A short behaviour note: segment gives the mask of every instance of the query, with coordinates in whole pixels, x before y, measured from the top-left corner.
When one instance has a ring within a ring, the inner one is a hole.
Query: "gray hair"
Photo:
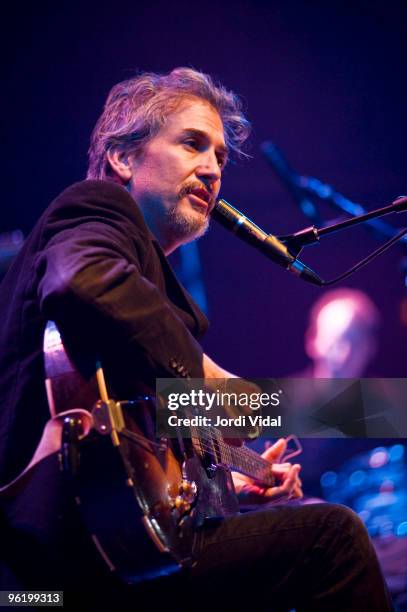
[[[146,73],[118,83],[111,89],[102,113],[98,120],[92,133],[89,151],[88,179],[103,179],[108,180],[112,178],[112,171],[106,155],[108,151],[119,149],[124,152],[136,154],[150,138],[156,135],[165,122],[168,115],[175,111],[183,100],[198,98],[206,101],[218,112],[223,124],[226,144],[231,152],[240,155],[244,155],[241,148],[250,131],[250,124],[243,114],[241,101],[234,93],[215,83],[210,76],[190,68],[180,67],[167,74]]]

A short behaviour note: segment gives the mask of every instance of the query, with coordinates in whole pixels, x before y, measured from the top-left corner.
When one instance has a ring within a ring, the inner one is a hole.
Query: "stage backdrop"
[[[268,138],[279,145],[297,170],[333,184],[342,194],[373,209],[406,192],[406,124],[405,120],[407,39],[405,2],[264,2],[248,1],[194,3],[154,1],[146,2],[123,1],[118,6],[107,3],[44,2],[9,10],[1,42],[3,49],[3,171],[0,231],[20,228],[27,233],[50,200],[67,185],[85,177],[88,138],[110,86],[140,70],[167,71],[176,66],[192,66],[210,73],[242,95],[254,127],[249,152],[252,158],[227,167],[221,194],[272,233],[287,233],[309,224],[264,160],[258,146]],[[199,245],[211,325],[205,344],[206,351],[227,368],[243,376],[280,376],[301,370],[307,363],[302,343],[308,310],[321,291],[306,285],[272,264],[215,226]],[[401,265],[403,250],[398,246],[344,284],[363,289],[374,299],[382,314],[378,354],[367,374],[385,376],[406,376],[406,336],[400,313],[405,288]],[[306,253],[305,259],[327,279],[344,270],[379,244],[363,227],[329,239]],[[324,219],[335,218],[338,213],[327,206],[320,207]]]

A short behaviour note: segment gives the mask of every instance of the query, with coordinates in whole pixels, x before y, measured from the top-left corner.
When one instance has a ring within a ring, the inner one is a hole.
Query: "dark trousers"
[[[363,524],[354,512],[344,506],[329,504],[283,505],[242,514],[222,520],[217,525],[207,526],[197,534],[194,547],[197,563],[192,570],[181,575],[164,578],[127,590],[118,589],[113,597],[119,597],[119,609],[131,610],[136,603],[140,612],[153,608],[166,611],[178,610],[184,606],[192,612],[204,610],[208,612],[282,612],[294,609],[299,612],[387,612],[393,608],[372,543]]]
[[[0,562],[0,589],[62,589],[66,592],[64,609],[109,610],[131,610],[142,612],[155,608],[167,612],[184,608],[191,611],[206,610],[216,612],[225,610],[270,611],[287,610],[325,612],[385,612],[393,609],[371,541],[363,524],[354,512],[343,506],[330,504],[280,505],[238,515],[207,525],[196,533],[193,552],[198,562],[191,570],[133,587],[121,584],[102,562],[81,522],[76,506],[63,487],[57,492],[55,466],[44,463],[41,475],[46,488],[40,491],[37,484],[26,488],[20,499],[4,506]]]
[[[197,551],[199,560],[192,574],[207,585],[206,597],[210,600],[214,593],[223,589],[237,610],[287,610],[325,612],[383,612],[393,609],[375,552],[364,525],[354,512],[344,506],[331,504],[311,504],[307,505],[282,505],[243,514],[225,520],[217,526],[203,530],[198,538]]]

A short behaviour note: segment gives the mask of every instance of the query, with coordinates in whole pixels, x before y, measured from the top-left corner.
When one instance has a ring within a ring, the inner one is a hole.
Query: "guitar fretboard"
[[[270,462],[263,458],[254,451],[246,447],[237,447],[226,443],[220,431],[214,427],[205,428],[201,427],[193,427],[191,431],[195,449],[203,456],[210,455],[215,465],[225,467],[246,475],[254,479],[263,486],[270,487],[274,485],[274,478],[271,472],[271,466]]]

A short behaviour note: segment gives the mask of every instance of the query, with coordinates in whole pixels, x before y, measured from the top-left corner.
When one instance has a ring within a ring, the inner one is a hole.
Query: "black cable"
[[[374,258],[384,252],[405,235],[407,234],[407,228],[399,232],[399,233],[377,249],[346,272],[331,280],[327,281],[323,281],[323,286],[328,286],[333,284],[346,278],[374,259]]]

